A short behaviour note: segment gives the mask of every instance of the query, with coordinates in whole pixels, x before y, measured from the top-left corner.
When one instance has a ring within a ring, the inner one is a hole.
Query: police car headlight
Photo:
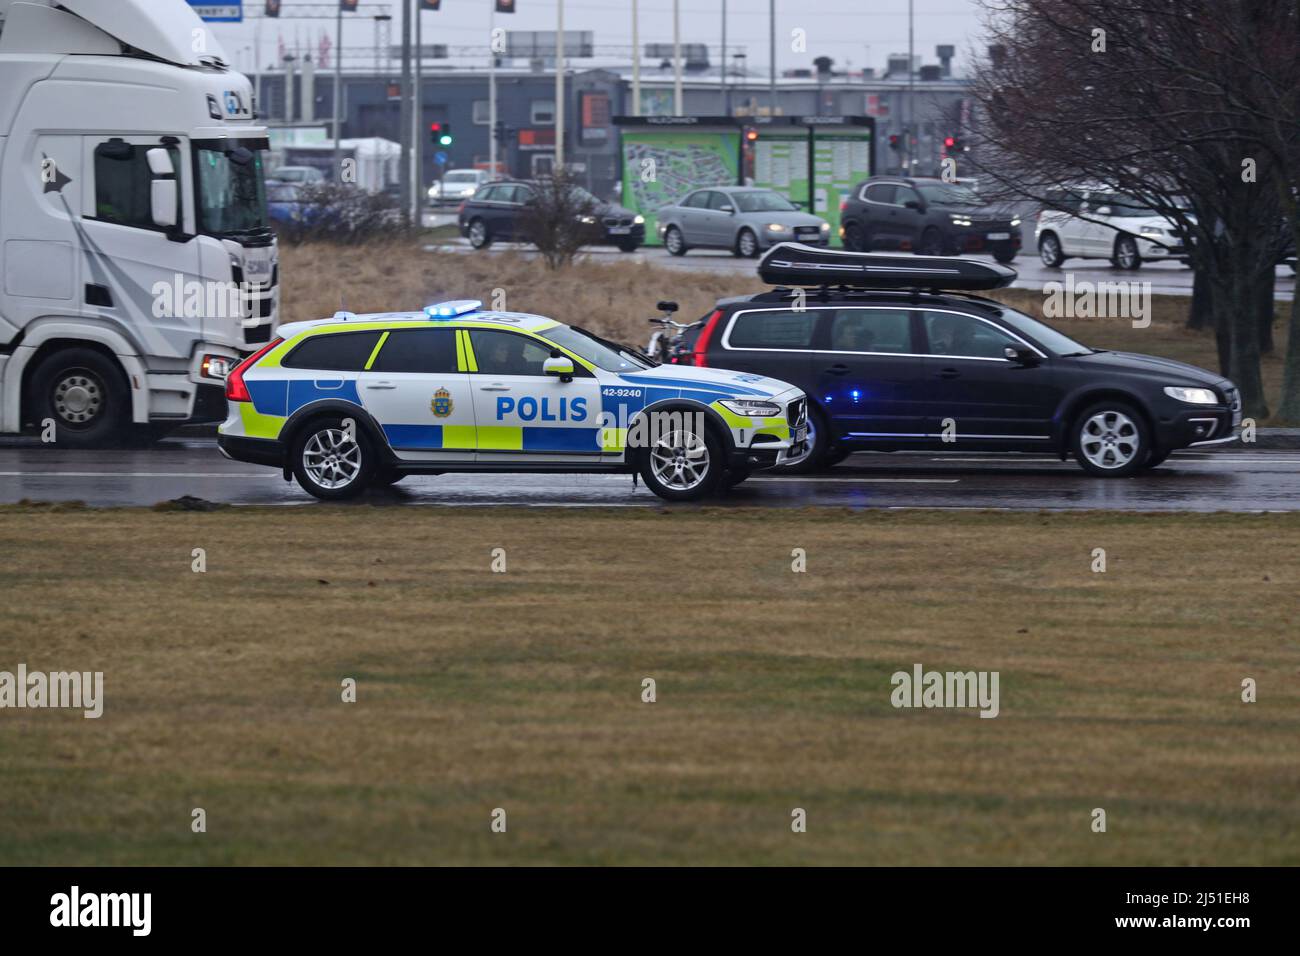
[[[1217,395],[1211,389],[1170,386],[1163,389],[1166,395],[1180,401],[1193,404],[1211,405],[1219,402]]]
[[[753,418],[760,417],[773,417],[781,414],[781,407],[773,402],[737,400],[723,400],[721,404],[730,411],[740,416]]]

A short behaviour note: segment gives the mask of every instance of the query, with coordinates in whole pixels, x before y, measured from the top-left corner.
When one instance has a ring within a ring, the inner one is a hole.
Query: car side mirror
[[[669,300],[660,300],[656,306],[657,310],[667,313],[675,313],[680,308],[677,302]]]
[[[572,359],[555,350],[550,357],[545,360],[543,367],[544,374],[558,376],[563,383],[572,381],[575,369]]]
[[[734,214],[735,210],[734,206],[729,204],[725,204],[719,207],[720,211],[729,214]]]
[[[1016,347],[1008,346],[1004,348],[1004,356],[1009,360],[1024,366],[1034,366],[1039,364],[1040,358],[1034,351],[1026,347]]]
[[[909,200],[904,203],[905,208],[913,209],[913,210],[924,213],[925,211],[925,207],[921,202],[914,200]]]
[[[153,179],[151,183],[151,218],[155,225],[164,228],[174,228],[177,223],[178,185],[175,176],[175,172],[168,149],[154,148],[147,151],[146,157]]]
[[[1112,214],[1112,207],[1105,205],[1098,207],[1094,210],[1095,214],[1101,216],[1107,216]]]

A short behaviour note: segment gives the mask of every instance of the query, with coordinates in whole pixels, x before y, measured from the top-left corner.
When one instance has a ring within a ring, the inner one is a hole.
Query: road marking
[[[4,471],[0,473],[0,477],[85,478],[125,477],[140,478],[228,478],[235,479],[281,477],[278,472],[241,473],[168,472],[33,472]]]
[[[925,484],[942,483],[958,483],[963,479],[957,478],[853,478],[845,477],[841,478],[831,477],[822,478],[793,476],[783,477],[772,476],[750,479],[751,482],[782,483],[921,483]]]

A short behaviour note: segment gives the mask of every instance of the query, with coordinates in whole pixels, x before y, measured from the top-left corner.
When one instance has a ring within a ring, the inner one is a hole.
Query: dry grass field
[[[106,702],[101,720],[66,711],[0,710],[0,864],[1300,864],[1300,611],[1300,515],[1187,516],[670,510],[614,511],[352,508],[234,509],[205,514],[19,507],[0,510],[0,591],[9,596],[0,635],[0,670],[103,670]],[[893,709],[890,675],[919,663],[928,669],[999,671],[1001,715],[981,720],[973,711]],[[791,549],[807,549],[807,573],[791,573]],[[1108,811],[1108,833],[1090,832],[1092,809]],[[1241,681],[1257,680],[1259,702],[1241,703]],[[190,832],[193,807],[207,810],[207,833]],[[341,680],[357,680],[357,703],[340,702]],[[794,807],[807,810],[807,833],[790,832]],[[507,572],[490,571],[492,548],[506,549]],[[490,814],[506,809],[507,833],[490,833]],[[207,572],[192,572],[192,548],[206,549]],[[657,702],[640,701],[645,677],[657,681]],[[1107,550],[1107,572],[1089,570],[1097,547]]]
[[[507,309],[543,314],[637,346],[644,346],[657,300],[673,298],[682,306],[678,316],[693,320],[709,313],[718,298],[761,291],[758,279],[671,270],[625,261],[584,261],[561,273],[547,273],[537,262],[515,252],[474,255],[429,252],[406,242],[353,248],[325,245],[287,246],[282,249],[282,304],[285,322],[324,317],[343,307],[357,312],[419,309],[433,301],[475,297],[491,303],[494,289],[505,290]],[[1093,347],[1157,354],[1214,370],[1218,363],[1212,334],[1185,329],[1189,298],[1153,295],[1153,322],[1147,329],[1134,329],[1129,319],[1050,320],[1055,327]],[[1270,408],[1276,408],[1280,394],[1282,357],[1285,353],[1289,305],[1279,302],[1276,351],[1264,359],[1263,372]],[[1042,319],[1043,293],[1009,288],[990,296]]]

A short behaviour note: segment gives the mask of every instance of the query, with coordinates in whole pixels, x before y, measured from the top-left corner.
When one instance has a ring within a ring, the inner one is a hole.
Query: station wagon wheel
[[[686,253],[688,248],[681,232],[676,226],[670,226],[665,233],[664,242],[667,251],[672,255],[677,256],[681,256]]]
[[[476,218],[470,222],[468,230],[468,236],[470,244],[474,249],[481,249],[485,248],[491,244],[491,238],[485,222],[481,219]]]
[[[699,429],[687,424],[656,436],[652,445],[642,451],[640,466],[641,475],[648,488],[661,498],[674,501],[696,500],[714,492],[722,481],[725,463],[721,442],[707,428]]]
[[[1151,447],[1145,422],[1142,416],[1128,405],[1117,402],[1104,402],[1087,409],[1077,418],[1074,433],[1074,452],[1079,465],[1091,474],[1107,477],[1123,477],[1134,473],[1146,465]]]
[[[1062,248],[1058,237],[1052,233],[1045,233],[1040,237],[1038,245],[1040,258],[1044,265],[1050,268],[1058,268],[1063,262],[1065,257],[1062,253]]]
[[[924,231],[915,249],[915,254],[929,256],[940,256],[944,255],[943,238],[939,230],[934,227],[928,227]]]
[[[845,249],[852,251],[868,251],[865,235],[861,226],[856,223],[850,222],[845,227],[843,241]]]
[[[294,440],[291,453],[293,471],[300,485],[313,496],[326,500],[341,500],[361,494],[370,482],[374,469],[373,455],[368,439],[359,427],[346,428],[341,418],[333,416],[314,421],[305,426]]]
[[[1116,240],[1112,263],[1117,268],[1127,270],[1135,270],[1141,267],[1142,261],[1133,237],[1121,235]]]

